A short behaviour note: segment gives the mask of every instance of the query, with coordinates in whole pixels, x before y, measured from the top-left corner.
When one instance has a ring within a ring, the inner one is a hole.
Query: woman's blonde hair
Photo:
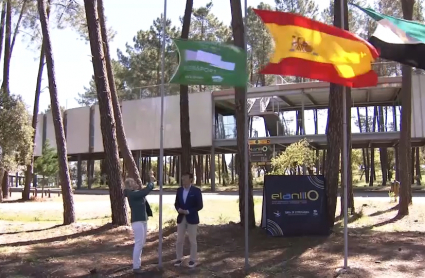
[[[126,189],[132,190],[136,190],[138,188],[137,184],[134,180],[133,178],[127,178],[124,183],[125,190]]]

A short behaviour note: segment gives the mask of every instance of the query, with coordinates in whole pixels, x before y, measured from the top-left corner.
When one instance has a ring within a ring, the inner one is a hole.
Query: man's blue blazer
[[[198,212],[203,208],[202,194],[200,189],[192,185],[189,190],[186,201],[185,203],[183,199],[183,194],[184,188],[182,187],[178,188],[176,194],[175,205],[175,209],[178,211],[179,208],[189,211],[189,214],[185,215],[179,213],[177,219],[178,224],[182,222],[184,215],[188,224],[199,224],[199,216]]]

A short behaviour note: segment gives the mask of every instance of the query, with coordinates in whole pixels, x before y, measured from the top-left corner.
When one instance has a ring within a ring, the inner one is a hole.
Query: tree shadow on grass
[[[364,232],[373,230],[375,228],[381,227],[392,224],[396,223],[396,222],[401,220],[405,217],[397,215],[393,217],[384,221],[378,223],[357,228],[354,228],[351,230],[355,230]]]
[[[354,222],[363,217],[363,213],[360,209],[360,211],[355,213],[351,215],[349,215],[348,220],[348,224],[354,223]],[[339,215],[339,216],[335,218],[334,230],[335,229],[339,230],[337,229],[343,228],[344,220],[343,222],[344,218],[342,215]]]
[[[373,217],[377,216],[390,212],[394,211],[398,209],[399,205],[398,204],[388,209],[379,211],[373,213],[368,215],[369,217]]]
[[[46,244],[59,241],[63,241],[71,239],[93,235],[104,232],[114,227],[109,223],[102,226],[96,228],[68,235],[53,237],[49,238],[39,239],[24,241],[10,243],[0,244],[0,247],[19,247],[31,245],[42,244]],[[59,225],[56,227],[60,227],[63,225]]]
[[[47,231],[58,228],[64,226],[63,224],[58,224],[60,225],[56,225],[46,228],[40,229],[26,230],[22,231],[10,232],[0,233],[0,237],[2,235],[11,235],[20,234],[36,232]]]
[[[45,196],[43,199],[43,197],[39,197],[31,196],[29,200],[23,200],[22,198],[16,199],[12,199],[6,198],[8,199],[3,199],[3,200],[2,204],[19,203],[37,203],[48,202],[51,200],[50,197]]]

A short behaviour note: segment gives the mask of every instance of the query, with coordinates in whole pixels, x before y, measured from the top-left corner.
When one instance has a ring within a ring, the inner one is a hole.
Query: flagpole
[[[161,85],[160,89],[161,93],[160,124],[160,149],[158,166],[159,168],[159,230],[158,256],[158,267],[162,269],[162,254],[163,234],[162,219],[163,213],[162,209],[163,205],[163,168],[164,148],[163,144],[164,138],[164,105],[165,89],[164,85],[165,81],[165,53],[166,31],[166,18],[167,4],[167,0],[164,0],[164,6],[162,38],[161,61]]]
[[[342,89],[342,94],[343,130],[343,144],[342,148],[343,170],[343,174],[344,196],[343,206],[344,214],[344,269],[348,269],[348,226],[347,228],[348,222],[348,148],[347,119],[347,103],[346,88],[344,85]],[[341,8],[340,6],[341,20],[341,29],[345,29],[345,25],[344,10],[345,4],[344,6],[345,1],[341,0],[340,2]]]
[[[249,156],[248,147],[248,113],[247,106],[248,92],[247,83],[245,86],[244,108],[245,107],[244,114],[245,112],[244,123],[244,166],[245,164],[244,171],[244,180],[245,182],[244,187],[245,187],[244,194],[245,192],[244,200],[245,198],[244,205],[244,218],[245,240],[245,270],[247,271],[249,268],[249,244],[248,221],[248,205],[249,199],[248,201],[249,180],[248,182],[249,176],[249,161],[248,154]],[[244,0],[244,16],[245,14],[244,23],[244,45],[246,53],[247,51],[247,21],[248,13],[247,0]],[[247,59],[244,64],[246,64],[245,69],[247,72]]]

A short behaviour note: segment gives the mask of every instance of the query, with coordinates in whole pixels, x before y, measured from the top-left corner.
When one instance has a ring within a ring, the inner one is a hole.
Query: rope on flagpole
[[[158,164],[159,170],[159,232],[158,255],[158,267],[162,269],[162,254],[163,232],[162,221],[163,207],[163,172],[164,152],[164,148],[163,144],[164,138],[164,108],[165,86],[164,84],[165,80],[165,53],[166,31],[166,18],[167,4],[167,0],[164,0],[164,7],[162,35],[161,66],[161,90],[160,127],[160,151]]]

